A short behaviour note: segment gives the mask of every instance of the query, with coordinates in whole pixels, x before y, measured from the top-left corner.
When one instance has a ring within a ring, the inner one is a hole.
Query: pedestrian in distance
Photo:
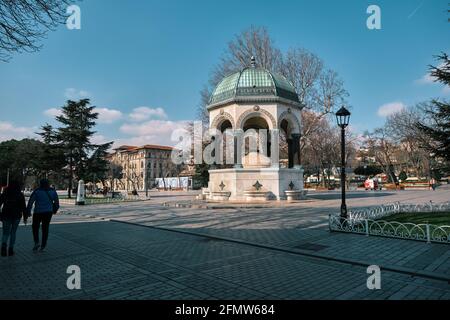
[[[430,181],[429,185],[430,183],[430,189],[434,191],[435,191],[436,187],[436,180],[433,178],[432,177]]]
[[[47,245],[49,231],[49,227],[53,214],[56,214],[59,209],[59,200],[56,190],[50,187],[49,181],[46,179],[42,179],[38,188],[33,191],[28,202],[27,209],[29,215],[34,205],[32,227],[34,243],[33,251],[44,251]],[[42,224],[42,242],[40,242],[39,231]]]
[[[0,206],[1,210],[0,215],[0,219],[2,223],[2,234],[1,255],[2,257],[14,255],[14,247],[16,239],[16,232],[23,216],[25,224],[27,221],[28,215],[27,215],[25,199],[24,195],[21,191],[20,184],[12,182],[7,187],[0,196]],[[9,241],[9,247],[8,244],[8,239]]]

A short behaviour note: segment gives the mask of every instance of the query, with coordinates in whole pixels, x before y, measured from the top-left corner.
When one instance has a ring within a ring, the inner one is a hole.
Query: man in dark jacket
[[[49,181],[46,179],[40,180],[40,186],[32,193],[28,202],[27,209],[28,214],[31,215],[31,210],[34,204],[32,228],[33,232],[34,243],[33,252],[38,250],[43,251],[47,244],[49,230],[49,226],[52,216],[59,210],[59,199],[56,191],[50,187]],[[39,230],[42,223],[42,243],[39,242]]]
[[[8,238],[9,240],[8,256],[14,256],[14,246],[16,238],[16,232],[21,219],[23,216],[25,223],[27,220],[25,198],[20,188],[20,185],[16,183],[11,183],[0,196],[0,209],[1,207],[0,220],[2,221],[3,231],[2,237],[1,256],[6,256],[7,254]]]

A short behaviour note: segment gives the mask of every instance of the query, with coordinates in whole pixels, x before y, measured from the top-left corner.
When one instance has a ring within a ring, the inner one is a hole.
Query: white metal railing
[[[350,211],[348,219],[344,219],[337,215],[329,214],[329,225],[330,231],[344,232],[378,236],[391,237],[405,239],[409,239],[429,242],[450,243],[450,226],[440,226],[429,224],[402,223],[394,221],[386,221],[381,219],[398,213],[431,212],[438,212],[450,211],[450,202],[442,203],[435,203],[431,202],[423,204],[402,204],[398,203],[360,209]]]
[[[349,220],[374,219],[378,219],[399,213],[427,212],[437,212],[450,211],[450,202],[439,203],[435,203],[431,201],[423,204],[401,204],[398,202],[390,204],[382,205],[350,210],[349,213]]]

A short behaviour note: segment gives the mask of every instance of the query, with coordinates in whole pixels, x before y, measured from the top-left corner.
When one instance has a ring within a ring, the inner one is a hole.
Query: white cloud
[[[132,113],[129,114],[129,118],[133,121],[138,122],[144,121],[152,119],[167,119],[167,115],[164,110],[165,109],[159,108],[151,108],[147,107],[143,106],[145,107],[140,107],[133,109]]]
[[[185,127],[187,123],[186,121],[179,121],[157,120],[152,120],[139,124],[131,124],[125,123],[120,127],[120,131],[126,134],[143,136],[146,135],[158,135],[172,133],[174,130]]]
[[[79,90],[75,88],[67,88],[66,90],[65,88],[64,96],[66,99],[73,100],[78,100],[86,98],[88,98],[92,95],[87,91],[83,90]]]
[[[48,109],[44,111],[44,115],[48,116],[49,117],[53,118],[57,116],[61,115],[61,109],[57,108],[51,108],[49,109]]]
[[[401,102],[391,102],[393,103],[388,103],[383,105],[379,107],[378,111],[378,115],[381,117],[386,117],[393,114],[401,111],[405,109],[406,109],[406,105]]]
[[[104,144],[108,142],[110,142],[113,140],[109,140],[104,136],[100,134],[96,134],[91,137],[91,143],[96,144]]]
[[[121,145],[133,145],[140,146],[148,144],[175,146],[179,141],[172,141],[172,134],[178,130],[186,128],[188,121],[170,121],[164,109],[160,108],[139,107],[132,110],[132,112],[126,116],[119,110],[106,108],[96,108],[94,111],[99,113],[98,123],[108,124],[128,118],[128,122],[122,123],[118,133],[103,135],[100,133],[93,136],[91,141],[95,144],[102,144],[110,141],[114,141],[113,147],[117,147]],[[43,111],[46,116],[53,117],[60,114],[62,110],[55,108]],[[114,136],[118,137],[121,132],[120,138],[114,138]]]
[[[94,111],[98,113],[98,122],[100,123],[109,124],[122,118],[123,115],[121,111],[113,109],[103,108],[96,108]]]
[[[436,78],[430,75],[431,74],[426,74],[421,78],[416,80],[415,82],[418,84],[434,84],[436,79]]]
[[[26,138],[36,138],[35,132],[37,128],[27,127],[17,127],[13,124],[9,122],[6,122],[0,121],[0,141],[3,141],[13,139],[17,139],[15,140]]]
[[[433,77],[429,74],[426,74],[421,78],[415,81],[416,84],[421,85],[436,85],[434,86],[442,85],[441,83],[437,82],[435,77]],[[444,85],[442,88],[441,93],[444,95],[450,95],[450,86]],[[443,67],[443,65],[440,65],[439,68]]]
[[[98,113],[98,123],[109,124],[114,122],[122,118],[123,115],[121,111],[113,109],[105,108],[95,108],[94,111]],[[57,108],[52,108],[44,111],[44,115],[45,115],[52,118],[62,114],[61,109]]]
[[[432,74],[428,73],[415,81],[416,84],[426,85],[433,84],[437,84],[436,79],[437,81],[437,78],[430,75]],[[438,65],[437,68],[442,69],[446,66],[444,65],[446,64],[442,63]]]
[[[416,84],[423,85],[433,85],[437,86],[438,85],[442,85],[441,83],[437,82],[435,77],[431,76],[430,74],[426,74],[421,78],[415,81]],[[450,86],[446,85],[445,84],[442,88],[441,93],[444,95],[449,95],[450,93]],[[444,65],[442,64],[438,66],[438,68],[442,68]]]
[[[146,122],[138,124],[133,124],[125,123],[120,128],[121,132],[130,136],[129,138],[116,139],[114,143],[115,147],[122,145],[134,145],[139,146],[147,144],[154,144],[174,146],[178,141],[172,141],[172,135],[176,130],[185,129],[188,121],[179,121],[157,120],[151,120]]]

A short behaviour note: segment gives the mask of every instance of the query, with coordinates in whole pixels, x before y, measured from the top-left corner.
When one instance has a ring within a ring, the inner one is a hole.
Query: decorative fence
[[[392,221],[384,221],[383,218],[400,213],[429,212],[441,212],[450,211],[450,202],[437,204],[430,201],[430,203],[416,205],[412,204],[403,204],[397,203],[349,211],[349,218],[344,219],[337,215],[329,215],[329,225],[330,231],[344,232],[378,236],[390,237],[430,242],[446,243],[450,244],[450,226],[439,226],[431,224],[425,224],[403,223]]]

